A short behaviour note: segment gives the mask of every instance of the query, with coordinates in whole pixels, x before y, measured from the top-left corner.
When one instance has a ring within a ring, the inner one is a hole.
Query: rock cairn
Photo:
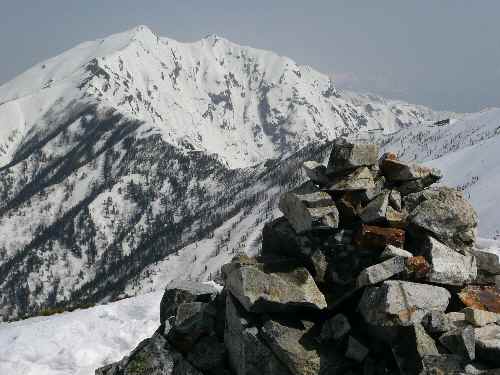
[[[378,146],[371,144],[356,144],[340,139],[335,142],[327,167],[309,160],[303,166],[309,181],[282,196],[278,205],[284,216],[264,225],[261,255],[253,259],[240,254],[222,268],[224,289],[219,293],[212,286],[191,282],[177,282],[168,286],[161,303],[161,326],[152,338],[146,340],[120,362],[96,371],[100,375],[163,374],[307,375],[326,374],[500,374],[500,346],[500,295],[495,286],[495,275],[500,273],[498,257],[474,250],[477,217],[472,207],[456,189],[431,186],[441,178],[441,171],[398,160],[392,152],[379,156]]]

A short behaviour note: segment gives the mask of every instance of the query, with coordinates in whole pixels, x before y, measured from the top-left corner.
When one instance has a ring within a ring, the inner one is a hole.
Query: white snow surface
[[[159,325],[159,309],[162,292],[155,292],[87,309],[42,317],[37,317],[11,323],[0,323],[0,374],[5,375],[93,375],[96,368],[119,360],[126,355],[142,340],[152,335]]]

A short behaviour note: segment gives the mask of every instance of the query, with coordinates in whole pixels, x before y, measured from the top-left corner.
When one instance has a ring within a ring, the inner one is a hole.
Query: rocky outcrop
[[[217,295],[209,287],[193,283],[176,283],[168,288],[162,301],[162,325],[156,337],[163,341],[162,351],[144,345],[151,355],[169,359],[164,366],[177,374],[190,373],[252,375],[391,374],[448,374],[485,373],[499,365],[500,343],[500,293],[484,272],[496,272],[497,264],[488,264],[488,254],[478,262],[473,249],[477,219],[475,212],[459,193],[446,187],[431,187],[442,176],[440,171],[398,160],[394,154],[385,154],[378,160],[378,146],[339,141],[335,142],[327,168],[316,162],[303,163],[310,180],[298,188],[283,195],[279,207],[285,216],[264,225],[261,255],[254,257],[239,255],[222,268],[223,291]],[[98,374],[128,375],[129,358],[117,364],[98,370]]]

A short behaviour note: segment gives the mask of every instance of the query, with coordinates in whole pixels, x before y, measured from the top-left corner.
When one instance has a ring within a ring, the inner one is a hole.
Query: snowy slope
[[[265,161],[273,158],[276,169],[284,159],[310,144],[322,143],[339,135],[371,130],[386,133],[444,116],[427,108],[373,96],[338,91],[329,77],[272,52],[241,46],[213,35],[193,43],[182,43],[157,36],[146,27],[140,26],[126,32],[83,44],[35,66],[0,88],[0,317],[5,320],[35,314],[48,307],[97,303],[119,297],[152,273],[151,267],[185,248],[187,253],[202,251],[194,243],[209,239],[216,253],[229,246],[225,228],[215,237],[214,230],[230,225],[241,228],[241,248],[250,229],[238,223],[252,213],[255,206],[272,210],[275,203],[265,191],[269,186],[284,185],[281,176],[262,185],[260,175],[273,169]],[[193,268],[195,274],[209,278],[219,260]],[[298,177],[290,186],[301,181]]]
[[[384,99],[374,96],[338,92],[330,78],[306,66],[299,66],[289,59],[271,52],[240,46],[213,34],[195,43],[182,43],[155,35],[144,25],[132,30],[92,42],[86,42],[58,56],[37,65],[0,88],[0,117],[6,123],[0,134],[0,143],[3,147],[3,162],[8,161],[18,139],[24,135],[31,138],[40,132],[47,131],[46,114],[75,100],[96,100],[125,114],[144,121],[161,134],[166,141],[175,145],[217,154],[233,167],[247,166],[294,151],[319,138],[330,138],[345,132],[349,133],[361,129],[382,129],[389,133],[413,122],[436,117],[435,113],[427,108]]]
[[[408,160],[416,160],[441,169],[444,173],[443,184],[456,187],[464,192],[464,194],[472,203],[479,215],[479,234],[484,237],[500,236],[500,212],[498,208],[500,197],[498,188],[500,184],[500,108],[494,108],[468,115],[448,125],[439,127],[431,126],[417,126],[405,129],[383,139],[384,149],[397,151],[401,158]]]
[[[0,323],[0,374],[15,375],[93,375],[95,369],[103,365],[119,360],[126,355],[142,340],[152,335],[159,325],[159,307],[162,293],[152,293],[87,309],[44,317],[38,317],[11,323]]]

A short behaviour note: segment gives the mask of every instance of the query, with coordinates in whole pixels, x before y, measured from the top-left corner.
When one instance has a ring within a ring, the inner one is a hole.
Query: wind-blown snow
[[[129,353],[140,341],[152,335],[159,325],[159,307],[162,294],[157,292],[83,310],[79,310],[45,317],[38,317],[11,323],[0,323],[0,374],[5,375],[93,375],[96,368],[118,360]]]

